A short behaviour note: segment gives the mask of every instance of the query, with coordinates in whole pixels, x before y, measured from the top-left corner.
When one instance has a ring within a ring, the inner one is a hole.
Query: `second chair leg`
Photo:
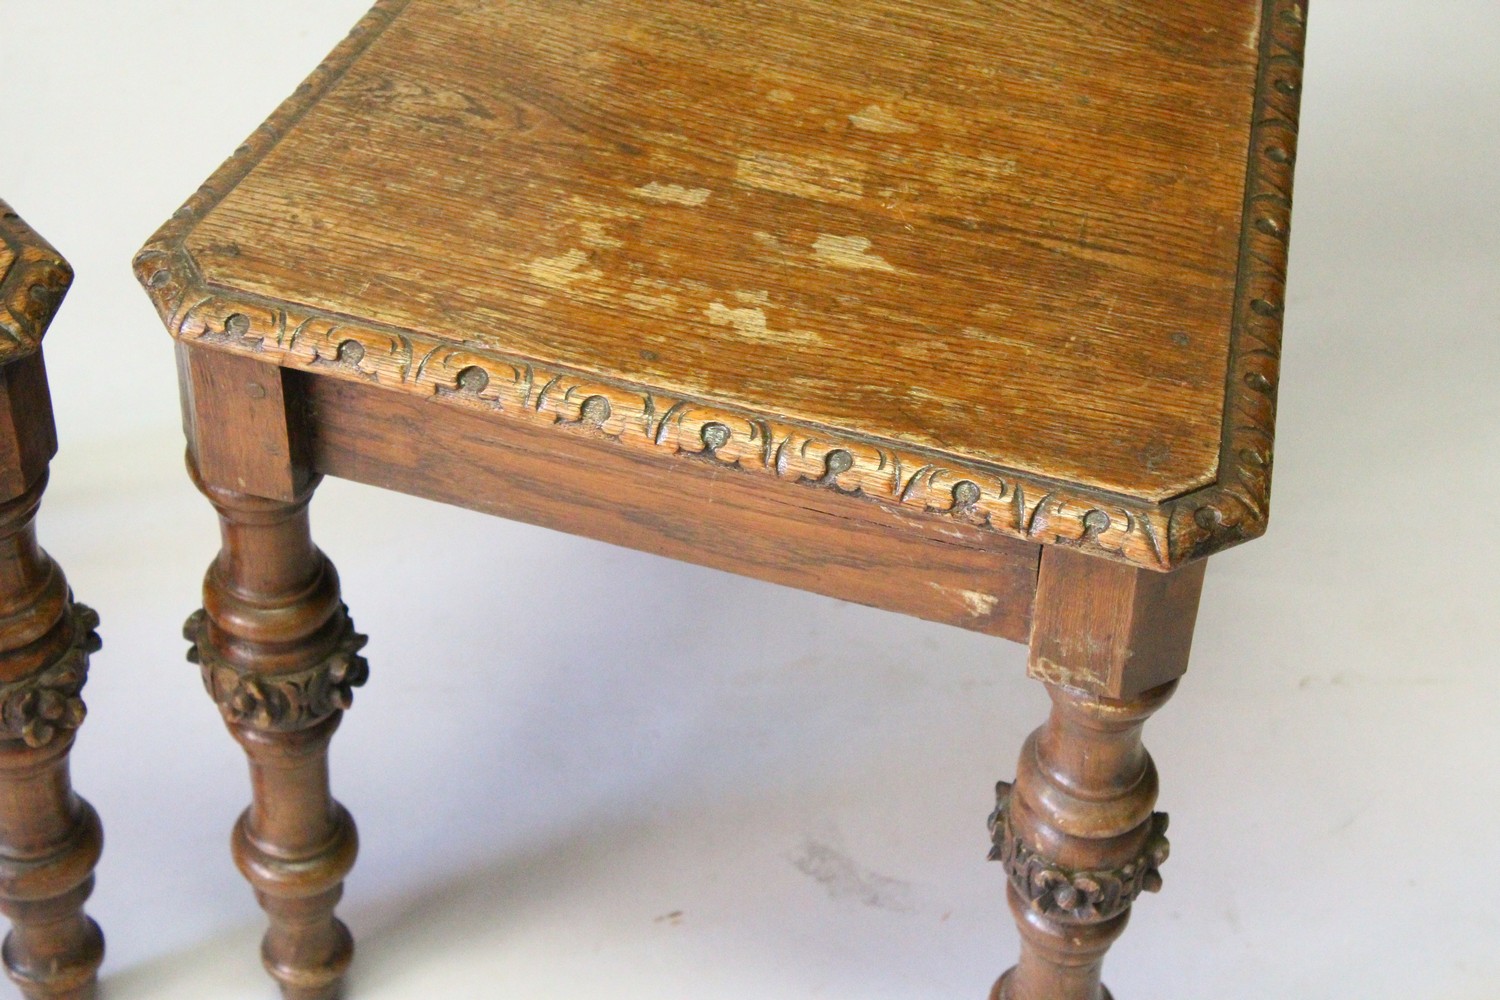
[[[98,649],[97,618],[87,607],[73,603],[61,571],[37,545],[32,521],[46,482],[45,476],[19,497],[0,505],[0,908],[14,925],[2,948],[6,970],[29,1000],[85,1000],[94,996],[96,972],[105,953],[101,930],[82,910],[94,884],[93,870],[103,849],[99,816],[70,789],[69,752],[85,710],[79,696],[87,675],[89,654]]]
[[[356,633],[340,598],[335,568],[311,542],[307,511],[312,489],[293,503],[266,499],[221,489],[199,481],[199,486],[218,509],[223,545],[204,582],[204,608],[189,619],[185,635],[194,645],[189,657],[201,665],[205,685],[249,759],[253,799],[234,829],[233,855],[271,921],[262,948],[263,962],[289,1000],[325,1000],[337,996],[354,950],[350,933],[333,912],[358,850],[354,821],[330,794],[327,749],[355,687],[363,683],[368,670],[359,651],[366,640]]]

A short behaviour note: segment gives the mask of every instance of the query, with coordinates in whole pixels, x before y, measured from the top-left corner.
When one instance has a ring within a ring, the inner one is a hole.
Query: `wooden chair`
[[[1007,1000],[1099,1000],[1101,963],[1139,893],[1158,889],[1168,841],[1141,729],[1184,674],[1206,556],[1260,534],[1266,525],[1305,6],[1298,0],[1202,0],[1153,5],[1113,0],[583,3],[579,0],[385,0],[138,254],[135,268],[177,343],[192,474],[220,515],[224,542],[187,633],[209,689],[252,762],[254,801],[235,829],[235,857],[271,918],[263,957],[289,998],[332,997],[352,954],[350,935],[332,914],[357,848],[353,821],[330,797],[325,749],[367,668],[332,566],[311,542],[306,507],[321,476],[336,475],[1029,643],[1030,673],[1051,691],[1053,713],[1024,746],[1015,784],[1002,784],[990,826],[1024,944],[1020,963],[994,987]]]
[[[104,953],[100,929],[82,910],[94,884],[93,871],[102,849],[102,829],[94,809],[70,790],[69,753],[86,710],[81,699],[90,654],[99,648],[96,613],[74,601],[61,569],[38,547],[34,522],[57,446],[41,340],[73,278],[68,263],[0,200],[0,908],[14,925],[3,947],[4,968],[29,1000],[83,1000],[94,997],[96,974]]]

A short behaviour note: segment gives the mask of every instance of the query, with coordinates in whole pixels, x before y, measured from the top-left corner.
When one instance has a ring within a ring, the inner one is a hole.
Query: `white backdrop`
[[[978,998],[1017,952],[997,867],[982,863],[993,780],[1012,773],[1018,745],[1045,710],[1017,646],[352,485],[329,481],[314,506],[315,533],[339,567],[375,673],[334,744],[336,790],[360,821],[364,848],[342,911],[362,943],[350,990],[355,1000],[425,997]],[[1267,538],[1213,561],[1190,677],[1148,729],[1174,831],[1165,893],[1143,900],[1106,970],[1120,1000],[1315,998],[1492,1000],[1500,923],[1500,542],[1500,62],[1500,6],[1492,0],[1318,0],[1312,8],[1272,529]],[[128,270],[131,253],[341,37],[366,0],[0,0],[6,78],[0,88],[0,191],[75,263],[79,281],[46,343],[62,448],[40,523],[44,542],[105,621],[74,766],[77,785],[104,816],[108,842],[92,907],[110,942],[104,978],[110,1000],[271,997],[255,954],[262,918],[227,856],[228,827],[248,797],[243,761],[184,659],[179,630],[217,541],[210,511],[183,476],[170,343]]]

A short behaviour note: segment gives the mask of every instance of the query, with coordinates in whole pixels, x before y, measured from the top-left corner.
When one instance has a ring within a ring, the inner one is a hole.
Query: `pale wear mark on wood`
[[[1263,19],[1265,15],[1265,8],[1263,4],[1258,11],[1254,22],[1246,39],[1245,46],[1249,51],[1259,53],[1263,37]]]
[[[856,128],[869,132],[883,134],[907,134],[919,131],[917,126],[899,119],[884,107],[872,104],[861,111],[848,115],[849,120]]]
[[[712,193],[710,189],[702,188],[690,188],[677,184],[662,184],[658,182],[652,182],[632,190],[631,194],[657,203],[674,204],[690,207],[700,207],[708,201]]]
[[[966,607],[970,614],[977,618],[987,616],[992,613],[998,602],[998,596],[978,591],[965,590],[959,595],[963,598]]]
[[[654,295],[636,292],[626,292],[623,297],[626,302],[637,308],[649,312],[674,310],[680,301],[677,296],[670,294],[664,294]]]
[[[976,155],[950,154],[938,160],[933,168],[932,182],[941,188],[951,188],[967,189],[986,186],[998,186],[1020,173],[1020,162],[1016,157],[984,152]]]
[[[536,259],[527,266],[532,277],[540,283],[556,288],[565,288],[577,280],[601,277],[601,272],[596,269],[583,269],[589,259],[588,253],[580,248],[575,248],[557,257]]]
[[[762,309],[750,307],[744,308],[731,308],[720,302],[713,302],[706,311],[710,322],[717,326],[728,326],[734,328],[743,338],[759,341],[771,341],[775,339],[768,330],[768,321],[765,313]]]
[[[1093,671],[1068,667],[1046,658],[1036,658],[1030,666],[1028,672],[1032,677],[1048,684],[1084,690],[1098,690],[1106,685],[1108,679]]]
[[[739,184],[754,188],[816,200],[856,201],[863,197],[866,166],[863,161],[823,154],[796,156],[763,151],[745,154],[737,161],[736,179]]]
[[[985,618],[993,612],[999,600],[997,596],[985,592],[945,586],[936,582],[930,582],[929,586],[941,592],[956,596],[962,601],[967,612],[972,618]],[[962,537],[956,533],[954,537]]]
[[[582,231],[582,241],[586,246],[598,249],[616,249],[624,247],[624,242],[611,236],[603,224],[591,221],[580,222],[580,227]]]
[[[1001,343],[1014,350],[1028,357],[1034,354],[1034,348],[1031,344],[1024,341],[1021,337],[1002,328],[990,329],[974,326],[967,326],[961,329],[963,334],[968,339],[986,342]]]
[[[567,201],[574,208],[580,217],[592,217],[605,222],[624,220],[635,220],[641,218],[641,212],[635,205],[628,203],[619,203],[603,202],[573,194]]]
[[[822,234],[813,244],[814,254],[822,261],[833,266],[851,269],[893,272],[898,270],[881,256],[869,252],[872,246],[872,240],[863,237]]]
[[[817,343],[823,339],[819,331],[804,329],[772,330],[764,309],[751,306],[740,308],[732,308],[721,302],[713,302],[705,312],[713,325],[732,327],[745,341],[781,344],[790,342]],[[753,297],[749,300],[764,304],[768,302],[768,298]],[[743,295],[736,295],[742,301],[747,301]]]

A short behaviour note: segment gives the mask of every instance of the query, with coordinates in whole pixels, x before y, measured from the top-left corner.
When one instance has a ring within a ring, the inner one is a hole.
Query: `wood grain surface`
[[[398,325],[681,394],[860,432],[1158,500],[1210,482],[1215,470],[1258,39],[1258,4],[1101,5],[1111,16],[1090,17],[1087,4],[840,2],[415,2],[305,118],[278,154],[227,196],[187,241],[208,283]]]
[[[709,461],[680,462],[622,451],[604,440],[588,440],[441,408],[437,403],[339,380],[292,373],[286,390],[306,402],[307,449],[316,472],[396,490],[880,608],[1023,642],[1029,634],[1040,548],[962,524],[948,524],[881,508],[831,491],[783,493],[761,489],[751,474]]]
[[[0,365],[0,500],[19,496],[45,476],[50,462],[58,450],[56,428],[43,355],[40,349]]]
[[[1036,608],[1030,638],[1029,675],[1048,684],[1061,685],[1104,698],[1128,699],[1181,678],[1186,672],[1196,616],[1207,563],[1201,560],[1168,574],[1148,573],[1059,546],[1044,550],[1035,598]]]
[[[743,459],[768,449],[756,421],[778,421],[779,441],[820,442],[812,461],[867,498],[930,512],[972,514],[995,530],[1034,541],[1080,543],[1103,555],[1161,570],[1261,533],[1267,508],[1304,9],[1296,0],[1146,6],[1114,2],[983,3],[617,3],[388,0],[138,255],[137,269],[174,334],[285,364],[442,395],[468,373],[473,400],[449,391],[446,401],[511,414],[545,408],[532,389],[565,380],[589,387],[545,419],[575,425],[583,402],[603,396],[625,443]],[[678,434],[655,419],[681,404],[701,414]],[[727,449],[700,437],[708,423],[723,427]]]

